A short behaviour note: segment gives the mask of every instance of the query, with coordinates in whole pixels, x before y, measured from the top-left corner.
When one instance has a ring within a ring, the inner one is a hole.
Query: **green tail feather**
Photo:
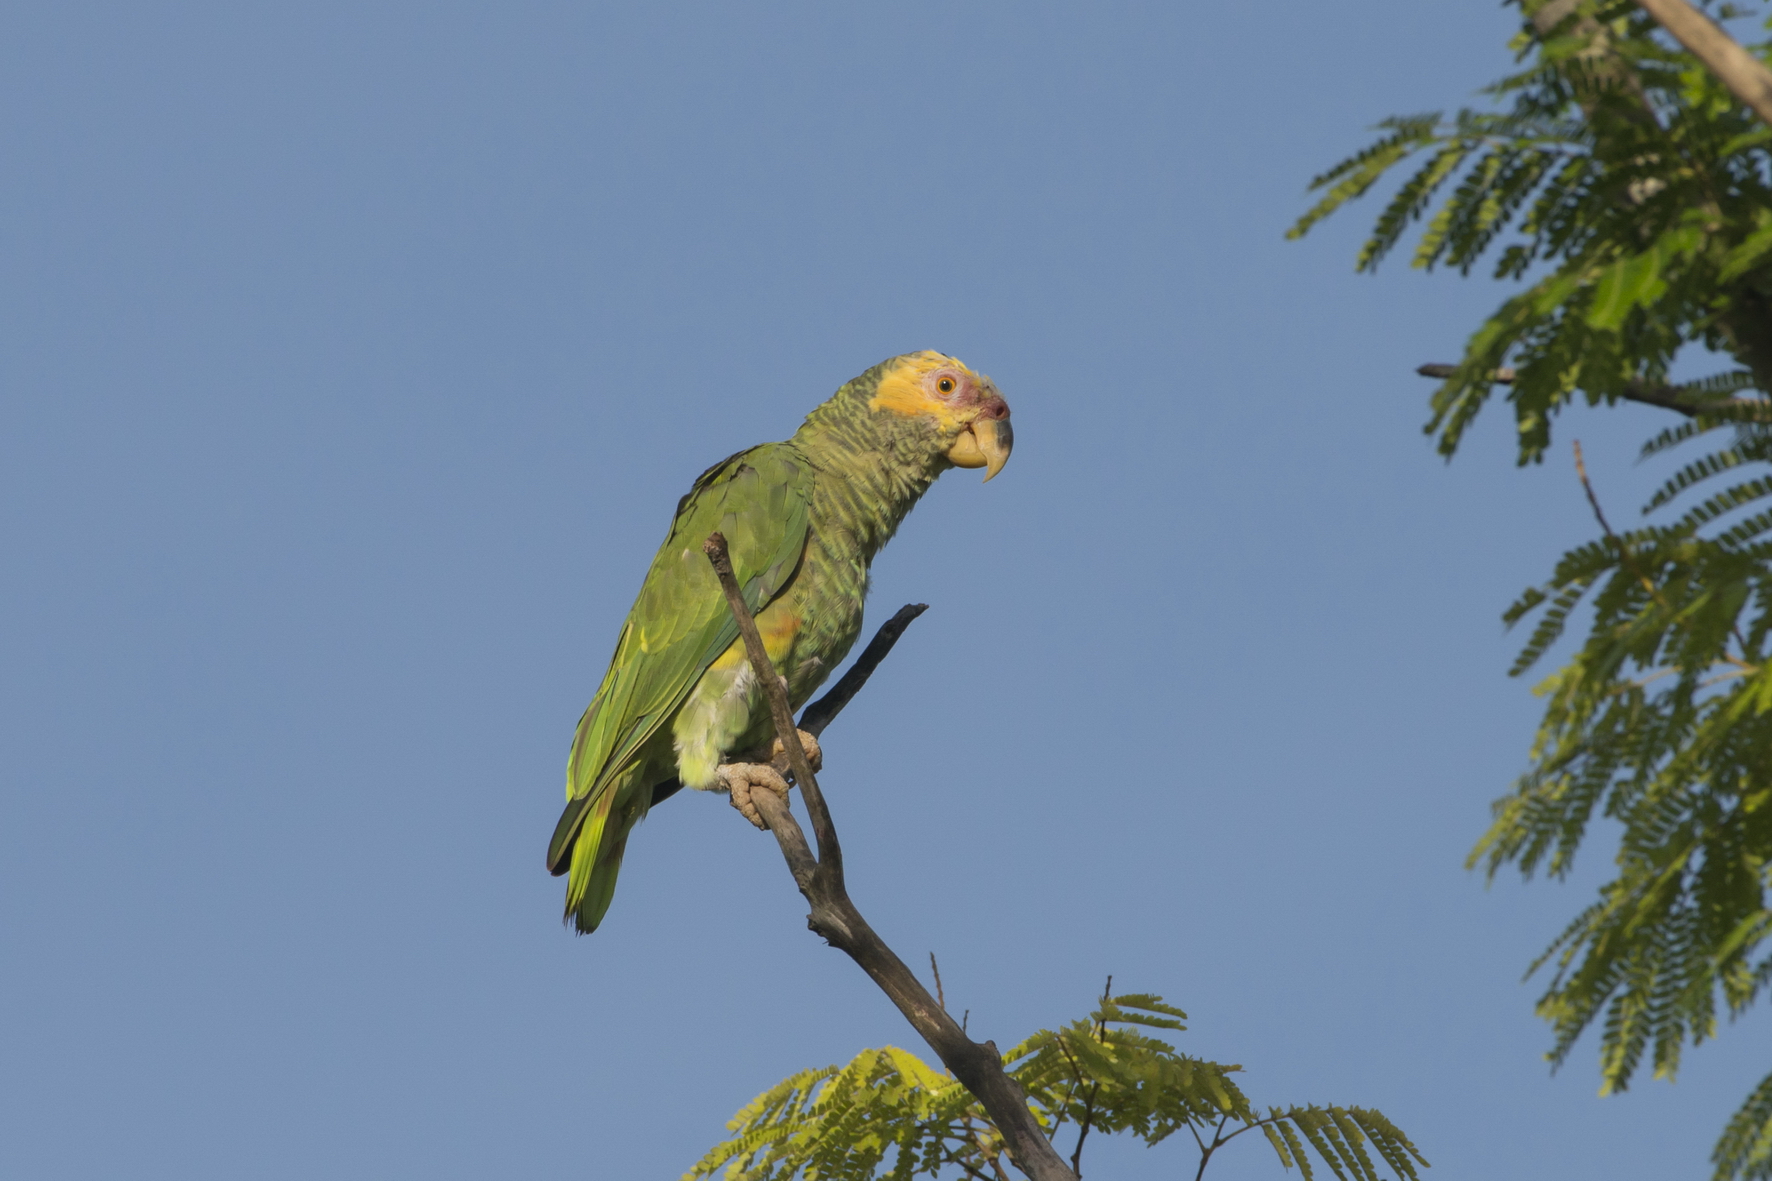
[[[570,867],[579,832],[592,801],[590,796],[570,800],[558,822],[547,852],[547,870],[553,876],[565,875]]]
[[[582,899],[571,913],[578,934],[588,934],[596,930],[611,904],[625,848],[626,838],[625,833],[590,871]]]
[[[610,905],[629,833],[647,813],[651,791],[642,789],[639,768],[635,768],[593,796],[570,802],[556,832],[555,846],[550,849],[550,865],[568,863],[570,873],[566,898],[566,916],[573,919],[580,934],[595,931]]]

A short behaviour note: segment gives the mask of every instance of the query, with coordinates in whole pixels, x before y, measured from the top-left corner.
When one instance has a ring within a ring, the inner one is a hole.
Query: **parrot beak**
[[[1000,472],[1009,458],[1013,444],[1013,432],[1008,417],[1007,407],[1003,406],[1000,417],[981,417],[973,421],[956,439],[946,455],[949,461],[962,468],[986,468],[984,482],[988,482]]]

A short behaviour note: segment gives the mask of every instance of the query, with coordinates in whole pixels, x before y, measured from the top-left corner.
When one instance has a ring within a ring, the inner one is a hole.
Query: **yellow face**
[[[957,359],[930,350],[899,357],[891,370],[884,375],[868,407],[872,410],[933,419],[939,438],[947,442],[946,458],[958,467],[986,468],[986,481],[994,477],[1006,463],[1014,441],[1007,404],[989,377],[976,373]]]

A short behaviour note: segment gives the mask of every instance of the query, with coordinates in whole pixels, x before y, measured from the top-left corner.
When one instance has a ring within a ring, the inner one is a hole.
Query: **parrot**
[[[1013,446],[1009,407],[993,381],[950,355],[928,350],[892,357],[848,382],[812,411],[789,440],[749,447],[706,469],[683,497],[617,638],[611,662],[573,737],[566,773],[567,804],[548,847],[547,869],[568,878],[564,918],[583,935],[596,930],[608,911],[629,836],[653,806],[684,787],[721,793],[756,827],[765,827],[752,796],[757,789],[787,795],[790,785],[771,764],[773,729],[769,708],[747,658],[737,626],[702,545],[716,530],[725,536],[738,584],[795,711],[805,703],[850,650],[861,630],[872,561],[933,482],[948,468],[984,468],[986,482],[1002,471]],[[815,771],[823,758],[811,734],[799,733]]]

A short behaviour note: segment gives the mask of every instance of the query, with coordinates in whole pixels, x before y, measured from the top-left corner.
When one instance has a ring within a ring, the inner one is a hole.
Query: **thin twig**
[[[1195,1181],[1199,1181],[1203,1175],[1213,1153],[1227,1141],[1222,1136],[1223,1130],[1231,1117],[1227,1114],[1220,1121],[1214,1135],[1213,1142],[1210,1146],[1203,1148],[1201,1161],[1197,1171]]]
[[[1681,670],[1673,668],[1663,668],[1647,676],[1636,679],[1627,679],[1619,684],[1615,689],[1608,690],[1608,694],[1615,694],[1622,693],[1632,688],[1639,689],[1646,688],[1648,684],[1668,676],[1675,675]]]
[[[1012,1181],[1001,1163],[1000,1154],[994,1154],[989,1159],[990,1163],[999,1181]]]
[[[1671,623],[1675,611],[1652,579],[1636,564],[1634,552],[1609,525],[1588,476],[1579,440],[1574,440],[1573,447],[1575,468],[1593,512],[1605,535],[1619,553],[1621,563],[1629,573],[1634,574],[1653,600],[1667,615]],[[1749,671],[1757,671],[1757,667],[1732,656],[1725,651],[1720,657],[1724,662]],[[1738,627],[1732,624],[1731,632],[1745,654],[1746,645]]]
[[[1069,1065],[1076,1081],[1075,1086],[1080,1088],[1084,1073],[1082,1068],[1070,1051],[1062,1034],[1056,1038],[1056,1044]],[[1087,1109],[1085,1119],[1079,1123],[1080,1132],[1072,1158],[1072,1168],[1078,1175],[1080,1181],[1080,1164],[1079,1159],[1083,1142],[1088,1130],[1087,1123]],[[1067,1089],[1066,1104],[1070,1102],[1074,1089]],[[1092,1090],[1090,1104],[1095,1094]],[[1094,1086],[1098,1089],[1099,1083]]]
[[[1089,1098],[1086,1102],[1084,1115],[1079,1125],[1079,1133],[1071,1159],[1072,1169],[1080,1180],[1082,1175],[1080,1159],[1086,1138],[1091,1128],[1094,1102],[1099,1092],[1100,1083],[1097,1081],[1092,1084]]]
[[[815,859],[785,800],[770,791],[754,793],[758,810],[780,846],[798,887],[811,906],[807,925],[853,959],[869,975],[937,1054],[948,1071],[977,1099],[996,1128],[1013,1163],[1034,1181],[1078,1181],[1045,1137],[1019,1084],[1004,1071],[1001,1053],[992,1042],[974,1043],[861,915],[846,892],[837,832],[800,743],[784,684],[774,670],[734,572],[723,535],[714,532],[703,545],[737,623],[756,679],[769,703],[772,721],[801,791],[819,849]]]
[[[962,1125],[975,1148],[979,1151],[981,1158],[987,1161],[1000,1181],[1011,1181],[1001,1162],[1001,1149],[992,1147],[985,1135],[973,1122],[972,1116],[968,1113],[962,1117]]]
[[[1067,1078],[1065,1095],[1051,1112],[1052,1118],[1051,1127],[1045,1130],[1045,1135],[1049,1141],[1053,1141],[1068,1119],[1067,1113],[1079,1082],[1079,1077],[1077,1065],[1060,1036],[1055,1043],[1072,1066],[1073,1074]]]
[[[1095,1102],[1099,1094],[1100,1082],[1098,1078],[1092,1085],[1089,1096],[1085,1103],[1083,1116],[1079,1124],[1079,1133],[1071,1160],[1072,1168],[1080,1180],[1082,1176],[1080,1160],[1086,1138],[1091,1129]],[[1100,1002],[1105,1007],[1111,999],[1112,976],[1108,975]],[[1097,1024],[1096,1032],[1097,1040],[1105,1044],[1107,1020],[1105,1016]],[[1081,1076],[1081,1070],[1072,1058],[1072,1066]],[[1066,1049],[1067,1060],[1071,1056]]]
[[[965,1132],[967,1141],[978,1150],[982,1159],[986,1160],[1001,1181],[1010,1181],[1000,1162],[1001,1150],[992,1148],[981,1130],[974,1124],[972,1115],[967,1111],[961,1115],[961,1126]],[[956,1150],[950,1152],[950,1158],[970,1172],[976,1171],[959,1161]]]
[[[1583,453],[1579,440],[1573,440],[1574,465],[1591,507],[1606,536],[1622,551],[1629,552],[1609,524],[1590,481],[1585,466]],[[1656,589],[1646,576],[1638,575],[1653,595]]]
[[[930,951],[929,956],[934,980],[936,985],[938,1003],[944,1011],[946,1010],[945,995],[935,954]]]
[[[1202,1153],[1202,1163],[1196,1175],[1196,1181],[1203,1174],[1207,1161],[1214,1152],[1247,1132],[1272,1124],[1283,1122],[1293,1116],[1290,1110],[1252,1121],[1244,1120],[1243,1126],[1227,1136],[1222,1134],[1231,1116],[1227,1114],[1220,1121],[1215,1133],[1212,1145],[1208,1147],[1191,1124],[1187,1125]]]
[[[1621,563],[1629,573],[1634,574],[1655,602],[1671,615],[1672,610],[1653,581],[1635,564],[1633,551],[1614,531],[1607,520],[1585,468],[1583,453],[1579,440],[1573,440],[1574,466],[1591,508],[1605,536],[1619,554]]]
[[[965,1172],[968,1176],[976,1178],[980,1181],[991,1181],[987,1175],[968,1163],[958,1155],[957,1151],[949,1149],[946,1154],[946,1161],[956,1165]]]
[[[1251,1122],[1246,1122],[1243,1127],[1217,1141],[1216,1146],[1221,1147],[1244,1133],[1269,1123],[1275,1123],[1288,1117],[1283,1113],[1278,1116],[1273,1116]],[[1222,1132],[1222,1122],[1219,1130]]]

